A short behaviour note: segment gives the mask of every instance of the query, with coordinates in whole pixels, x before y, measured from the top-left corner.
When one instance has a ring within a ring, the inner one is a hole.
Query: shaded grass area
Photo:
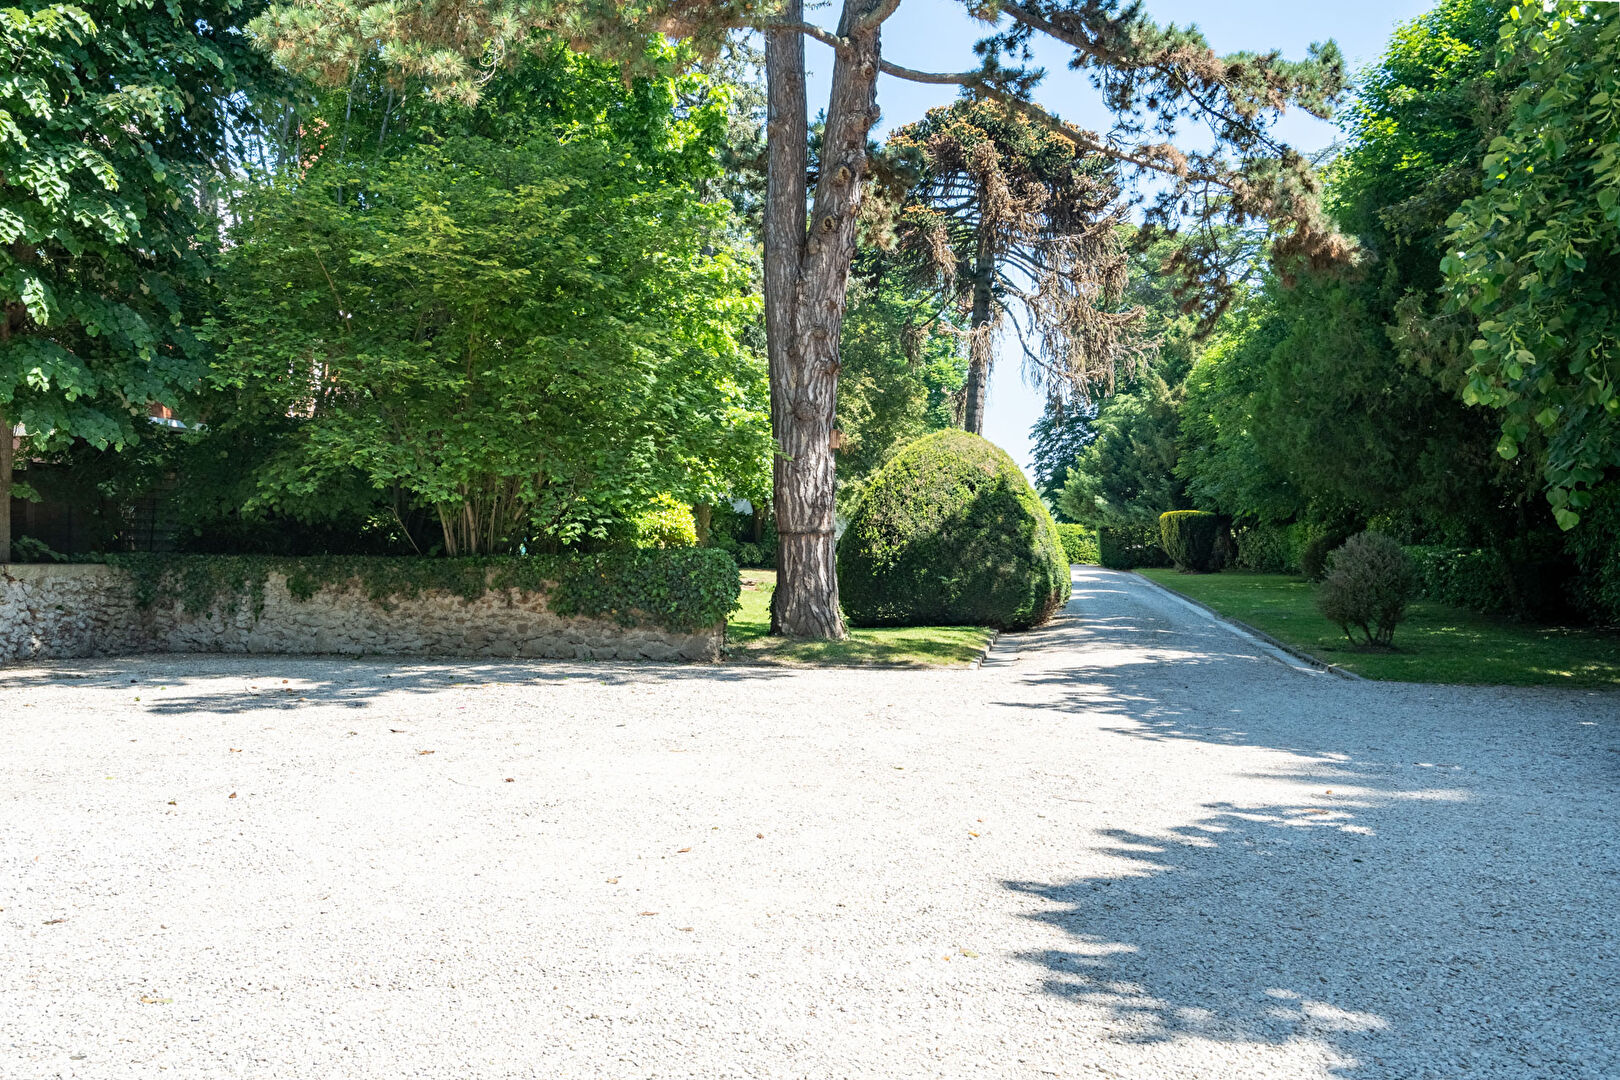
[[[1340,628],[1323,617],[1314,603],[1314,587],[1306,581],[1285,575],[1232,572],[1198,575],[1148,568],[1137,573],[1324,660],[1371,679],[1443,683],[1620,688],[1620,636],[1592,629],[1503,623],[1460,609],[1429,601],[1414,602],[1396,632],[1394,652],[1366,652],[1352,648]]]
[[[964,665],[977,659],[993,634],[983,627],[921,627],[852,629],[850,638],[842,642],[795,640],[769,636],[771,592],[775,589],[775,571],[744,570],[741,609],[732,616],[727,627],[727,649],[732,660],[799,665]]]

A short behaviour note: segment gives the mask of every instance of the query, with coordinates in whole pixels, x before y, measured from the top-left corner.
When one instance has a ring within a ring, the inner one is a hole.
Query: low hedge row
[[[1514,591],[1509,588],[1502,560],[1497,553],[1487,549],[1471,549],[1421,545],[1405,547],[1418,569],[1420,595],[1427,599],[1489,615],[1512,614],[1514,607]]]
[[[325,588],[358,587],[379,605],[432,592],[446,592],[472,602],[490,591],[518,590],[545,593],[548,607],[558,615],[611,619],[624,626],[653,625],[682,633],[719,623],[739,606],[740,582],[736,563],[727,552],[701,548],[627,550],[595,554],[433,558],[360,556],[319,556],[311,557],[111,554],[100,560],[128,571],[134,580],[137,604],[148,607],[162,596],[176,597],[187,612],[203,612],[220,605],[232,612],[245,603],[262,612],[265,585],[271,573],[284,574],[290,594],[303,601]]]
[[[1099,560],[1102,566],[1113,569],[1155,568],[1170,566],[1170,561],[1162,547],[1159,527],[1155,523],[1139,526],[1099,528],[1098,535]]]
[[[1069,562],[1073,564],[1096,565],[1100,564],[1100,557],[1097,532],[1089,527],[1078,524],[1058,523],[1057,529]]]

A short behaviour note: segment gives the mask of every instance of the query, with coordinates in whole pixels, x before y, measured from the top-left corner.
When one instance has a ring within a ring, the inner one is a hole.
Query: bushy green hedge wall
[[[1285,529],[1269,525],[1251,525],[1236,529],[1233,534],[1236,550],[1235,567],[1242,570],[1259,573],[1285,573],[1298,571],[1297,563],[1291,562],[1289,537]]]
[[[841,538],[838,553],[839,584],[846,614],[854,625],[978,625],[1021,629],[1044,622],[1069,599],[1069,564],[1055,522],[1020,470],[1004,452],[982,438],[956,429],[924,436],[905,447],[875,474]]]
[[[1072,564],[1098,565],[1100,561],[1097,532],[1086,526],[1078,524],[1059,523],[1057,527],[1068,561]]]
[[[1410,546],[1405,549],[1417,566],[1420,595],[1427,599],[1490,615],[1506,614],[1512,607],[1512,599],[1506,586],[1500,557],[1490,550],[1427,546]]]
[[[262,611],[265,585],[271,572],[284,575],[291,595],[306,600],[325,588],[359,588],[380,605],[433,592],[445,592],[472,601],[491,591],[513,590],[546,592],[548,608],[559,615],[610,619],[626,626],[648,624],[683,633],[716,624],[737,608],[741,589],[737,566],[730,555],[712,548],[629,550],[586,555],[509,556],[444,559],[405,557],[341,556],[292,557],[129,554],[104,556],[104,561],[132,573],[138,605],[149,606],[160,598],[176,597],[187,612],[207,611],[218,603],[233,611],[244,603]]]
[[[1123,527],[1105,527],[1098,530],[1099,562],[1106,568],[1126,570],[1142,567],[1151,568],[1169,566],[1170,562],[1161,545],[1160,530],[1154,525]]]
[[[1221,529],[1221,520],[1217,514],[1194,510],[1179,510],[1162,513],[1159,518],[1161,546],[1178,570],[1184,571],[1207,572],[1215,569],[1216,548]]]

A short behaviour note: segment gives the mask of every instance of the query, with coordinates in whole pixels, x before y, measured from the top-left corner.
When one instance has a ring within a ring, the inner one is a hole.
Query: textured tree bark
[[[841,325],[845,307],[848,272],[853,256],[868,133],[877,119],[876,86],[880,57],[878,3],[846,0],[838,32],[848,42],[835,59],[814,207],[806,221],[807,112],[803,39],[797,31],[770,31],[766,43],[769,117],[765,271],[765,294],[773,431],[778,445],[772,477],[778,530],[778,583],[772,600],[772,632],[793,637],[841,639],[847,636],[840,607],[836,571],[834,459],[831,437],[835,416]],[[802,19],[802,0],[789,0],[782,14],[788,20]]]
[[[11,498],[13,486],[14,447],[12,423],[4,410],[0,410],[0,564],[11,562]]]
[[[992,348],[990,334],[992,281],[994,272],[994,254],[989,223],[980,221],[970,328],[970,363],[965,391],[964,430],[982,437]]]

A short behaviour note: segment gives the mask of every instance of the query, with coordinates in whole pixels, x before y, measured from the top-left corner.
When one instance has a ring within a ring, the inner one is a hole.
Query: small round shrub
[[[1004,452],[980,437],[955,429],[924,436],[900,450],[873,478],[839,542],[837,570],[844,609],[856,626],[911,625],[977,625],[1018,630],[1043,623],[1068,600],[1070,589],[1069,562],[1053,519],[1020,470]]]
[[[1208,572],[1216,568],[1217,545],[1222,531],[1220,518],[1216,514],[1193,510],[1179,510],[1160,514],[1159,521],[1162,547],[1177,569],[1186,572]]]
[[[1341,626],[1352,643],[1386,648],[1391,645],[1396,626],[1404,619],[1407,606],[1419,588],[1419,572],[1416,563],[1397,541],[1381,533],[1363,532],[1353,536],[1332,554],[1326,574],[1317,592],[1317,606],[1329,620]],[[1360,629],[1363,640],[1358,642],[1351,629]]]
[[[696,522],[690,506],[667,494],[657,496],[648,507],[635,517],[636,546],[644,548],[676,548],[697,546]]]

